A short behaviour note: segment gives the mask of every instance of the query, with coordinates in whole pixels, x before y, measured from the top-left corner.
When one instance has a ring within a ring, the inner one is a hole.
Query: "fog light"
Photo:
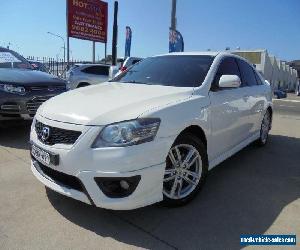
[[[126,177],[96,177],[95,180],[97,184],[103,193],[107,196],[111,198],[121,198],[126,197],[130,195],[134,192],[140,181],[141,177],[142,176],[136,175],[138,176]]]
[[[128,190],[129,189],[129,185],[127,181],[123,180],[121,180],[120,183],[120,185],[123,189]]]

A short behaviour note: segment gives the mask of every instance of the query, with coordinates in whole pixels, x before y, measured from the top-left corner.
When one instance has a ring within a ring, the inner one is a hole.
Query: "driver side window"
[[[225,57],[220,64],[217,72],[214,79],[212,86],[212,90],[216,90],[219,89],[219,81],[221,76],[224,75],[236,75],[240,77],[241,78],[240,72],[237,64],[235,58],[229,57]]]

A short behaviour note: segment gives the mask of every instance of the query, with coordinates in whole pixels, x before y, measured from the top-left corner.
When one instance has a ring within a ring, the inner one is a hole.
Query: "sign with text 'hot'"
[[[67,0],[68,8],[68,36],[80,39],[89,40],[97,42],[107,43],[107,25],[108,7],[107,3],[99,0]]]

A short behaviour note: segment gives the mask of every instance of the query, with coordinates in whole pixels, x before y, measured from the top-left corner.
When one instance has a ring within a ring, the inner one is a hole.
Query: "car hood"
[[[23,85],[33,85],[37,84],[39,85],[53,83],[58,83],[63,84],[66,82],[65,81],[53,75],[44,72],[32,70],[20,69],[8,69],[0,68],[0,82],[9,83],[15,83]]]
[[[193,88],[186,88],[166,86],[138,84],[120,83],[102,83],[104,84],[86,87],[67,92],[52,98],[43,104],[38,110],[38,114],[48,119],[75,124],[90,125],[104,125],[116,122],[138,118],[144,112],[188,98],[192,95]]]

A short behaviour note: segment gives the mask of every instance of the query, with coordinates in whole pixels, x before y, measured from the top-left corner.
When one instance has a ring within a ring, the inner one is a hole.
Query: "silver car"
[[[67,83],[67,89],[71,90],[76,88],[83,87],[108,81],[112,76],[110,76],[110,65],[102,64],[76,64],[66,73]]]

